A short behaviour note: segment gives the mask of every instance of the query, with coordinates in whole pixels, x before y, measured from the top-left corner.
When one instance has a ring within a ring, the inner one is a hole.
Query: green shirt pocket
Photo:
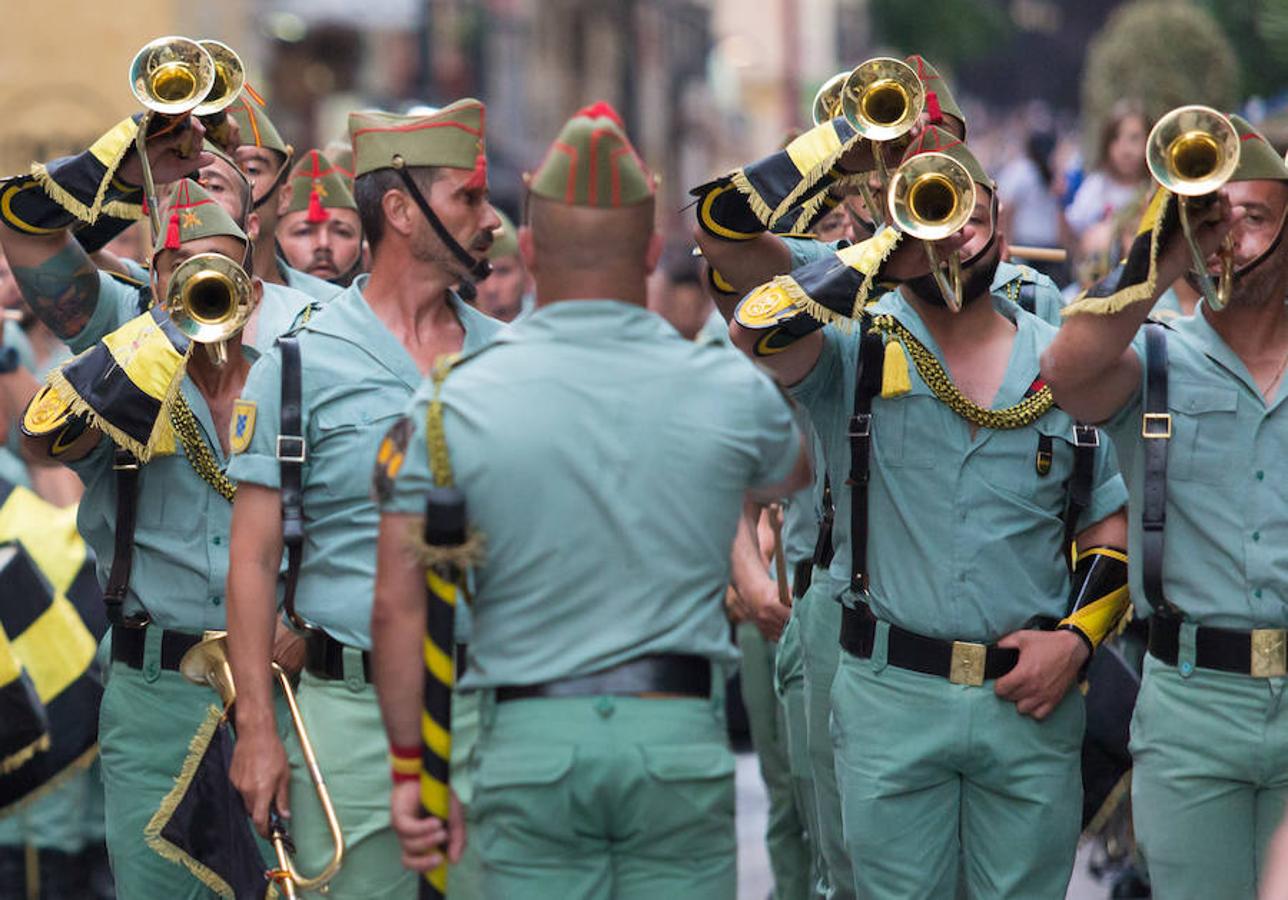
[[[1196,384],[1173,379],[1169,389],[1169,405],[1173,418],[1173,435],[1168,448],[1168,477],[1180,480],[1218,484],[1229,483],[1237,467],[1231,465],[1230,438],[1235,432],[1239,394],[1236,389]]]
[[[874,450],[883,465],[895,468],[932,468],[935,463],[934,447],[943,445],[945,440],[941,404],[930,394],[909,393],[900,397],[874,400],[872,429]]]

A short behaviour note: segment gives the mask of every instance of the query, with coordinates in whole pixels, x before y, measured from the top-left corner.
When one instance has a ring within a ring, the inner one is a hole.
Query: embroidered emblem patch
[[[383,439],[379,447],[373,477],[373,489],[378,502],[385,503],[393,496],[394,483],[403,465],[413,426],[410,419],[404,417],[394,424]]]
[[[229,440],[230,448],[233,453],[243,453],[249,445],[254,432],[256,416],[256,402],[239,399],[235,402],[230,423],[230,433]]]

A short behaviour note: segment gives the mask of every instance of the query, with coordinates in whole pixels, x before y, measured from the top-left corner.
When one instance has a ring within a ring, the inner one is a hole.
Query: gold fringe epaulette
[[[1062,310],[1062,316],[1068,317],[1085,314],[1098,315],[1111,315],[1122,311],[1133,304],[1152,299],[1157,286],[1157,258],[1160,248],[1162,231],[1173,194],[1160,188],[1151,201],[1142,219],[1142,227],[1137,236],[1137,241],[1148,234],[1148,274],[1145,281],[1126,285],[1105,296],[1089,296],[1086,290]]]
[[[146,444],[140,442],[106,419],[78,394],[67,380],[60,367],[47,375],[47,383],[58,397],[68,405],[71,415],[85,414],[92,426],[107,435],[114,443],[133,454],[142,463],[147,463],[153,456],[173,454],[176,449],[176,439],[171,420],[171,413],[180,394],[183,377],[175,378],[162,402],[157,421]]]

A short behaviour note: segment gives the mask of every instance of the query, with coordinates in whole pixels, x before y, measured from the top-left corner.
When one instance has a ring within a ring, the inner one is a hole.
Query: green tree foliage
[[[1242,73],[1241,87],[1243,95],[1271,96],[1288,88],[1288,0],[1202,0],[1202,4],[1221,25],[1236,50]]]
[[[943,69],[951,69],[957,65],[978,59],[1010,40],[1014,26],[1002,3],[996,0],[870,0],[870,20],[876,42],[891,46],[903,54],[918,52]]]
[[[1082,115],[1086,151],[1092,151],[1100,144],[1100,135],[1112,107],[1121,97],[1141,100],[1152,119],[1179,105],[1201,103],[1223,110],[1232,109],[1239,97],[1239,66],[1234,50],[1218,23],[1204,10],[1181,0],[1136,0],[1115,11],[1089,48],[1082,83]]]

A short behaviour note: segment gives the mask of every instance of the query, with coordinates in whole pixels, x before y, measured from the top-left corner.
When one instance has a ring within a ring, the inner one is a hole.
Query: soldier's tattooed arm
[[[97,269],[83,249],[66,232],[38,237],[5,235],[4,248],[11,264],[13,275],[24,297],[37,317],[62,339],[74,337],[86,326],[93,314],[98,300],[99,284]]]

